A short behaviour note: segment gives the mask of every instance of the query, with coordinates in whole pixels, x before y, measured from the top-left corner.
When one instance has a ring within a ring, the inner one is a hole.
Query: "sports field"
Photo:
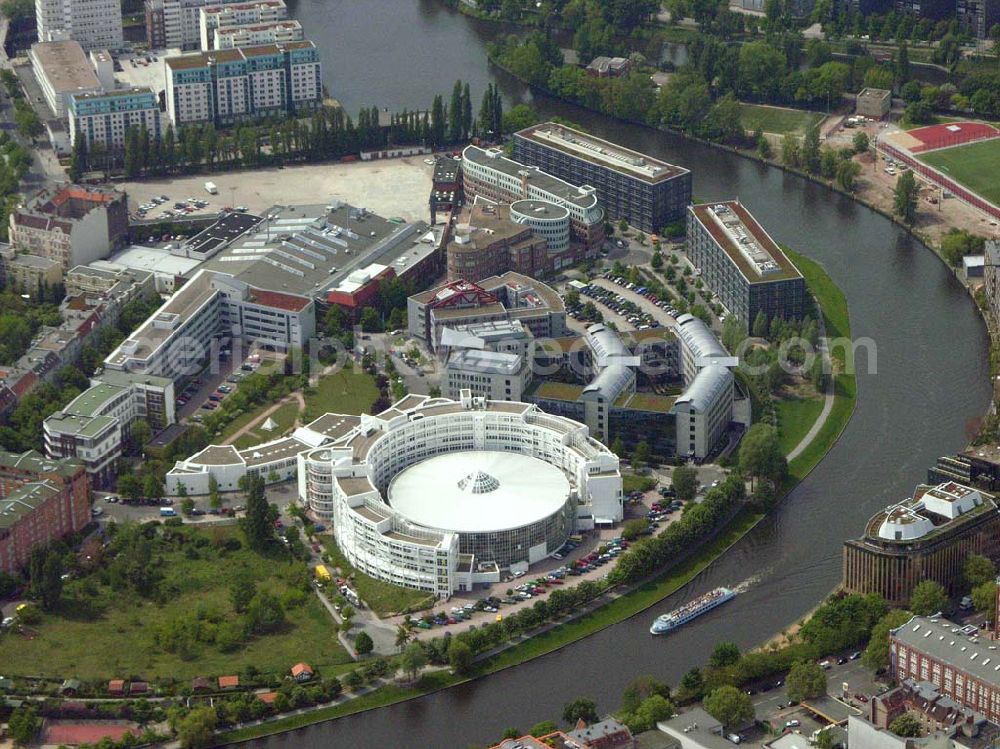
[[[811,127],[818,125],[824,118],[823,114],[807,111],[741,103],[741,119],[744,130],[751,133],[759,129],[763,132],[782,135],[786,133],[803,134]]]
[[[975,193],[996,205],[1000,205],[1000,180],[996,179],[1000,171],[1000,138],[915,155],[923,162],[933,167]]]

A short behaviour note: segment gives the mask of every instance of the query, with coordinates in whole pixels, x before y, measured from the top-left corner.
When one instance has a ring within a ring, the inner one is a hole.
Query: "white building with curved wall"
[[[567,207],[543,200],[524,199],[513,202],[510,206],[510,219],[516,223],[529,226],[535,236],[545,240],[547,253],[554,254],[565,252],[570,249],[570,214]]]
[[[411,394],[378,415],[345,416],[329,413],[287,437],[241,451],[232,446],[211,446],[175,466],[167,475],[167,491],[175,495],[181,482],[190,494],[206,493],[212,475],[223,491],[237,488],[242,475],[257,474],[270,481],[297,477],[299,496],[314,516],[331,522],[338,545],[353,566],[378,579],[445,597],[478,583],[499,582],[500,570],[522,570],[554,553],[577,528],[590,528],[597,522],[621,522],[623,515],[622,485],[618,457],[590,436],[586,426],[570,419],[547,414],[532,404],[477,399],[466,390],[458,401]]]

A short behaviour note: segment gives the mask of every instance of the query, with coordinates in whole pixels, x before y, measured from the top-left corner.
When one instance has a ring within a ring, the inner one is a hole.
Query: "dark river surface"
[[[686,670],[705,661],[714,644],[725,639],[750,648],[799,619],[840,581],[842,540],[859,534],[870,514],[910,493],[939,455],[962,449],[989,401],[987,335],[970,299],[937,257],[886,219],[851,201],[804,180],[674,136],[626,124],[532,95],[488,66],[484,46],[498,28],[463,16],[430,0],[288,0],[292,12],[323,51],[324,77],[331,94],[353,113],[365,104],[410,109],[427,107],[436,93],[448,95],[456,77],[470,82],[476,107],[487,81],[499,82],[508,106],[529,99],[544,115],[562,115],[599,135],[692,169],[695,194],[700,199],[740,198],[775,238],[822,263],[849,300],[853,337],[870,339],[877,356],[859,358],[857,410],[838,444],[771,516],[679,593],[648,611],[552,654],[480,680],[416,700],[252,743],[276,749],[287,746],[463,747],[496,739],[505,727],[559,718],[564,703],[579,695],[592,696],[602,712],[617,708],[622,690],[634,676],[647,673],[674,684]],[[747,590],[730,603],[665,638],[652,639],[647,630],[653,616],[715,586],[742,584]]]

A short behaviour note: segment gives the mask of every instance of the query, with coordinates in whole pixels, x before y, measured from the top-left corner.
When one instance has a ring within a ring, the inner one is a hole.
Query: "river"
[[[877,347],[877,370],[869,374],[860,355],[857,409],[842,438],[823,461],[767,519],[684,590],[654,608],[658,614],[714,586],[746,583],[747,590],[733,601],[664,639],[648,635],[651,610],[557,652],[481,680],[401,704],[253,743],[272,749],[292,745],[312,749],[334,746],[428,747],[488,744],[508,726],[529,727],[537,721],[559,718],[564,703],[581,694],[595,698],[601,711],[616,709],[624,686],[636,675],[647,673],[674,684],[688,668],[703,663],[716,642],[728,640],[750,648],[799,619],[840,581],[842,540],[859,534],[870,514],[911,492],[938,456],[963,448],[974,422],[989,405],[987,335],[970,298],[936,257],[888,220],[847,199],[800,178],[671,135],[624,124],[562,103],[535,97],[487,66],[484,46],[495,28],[451,11],[432,0],[288,0],[292,11],[323,51],[324,76],[331,93],[351,111],[374,104],[395,109],[425,107],[436,93],[448,94],[456,77],[470,82],[477,103],[488,80],[499,83],[508,104],[530,100],[545,115],[561,115],[599,135],[693,169],[695,195],[701,199],[740,198],[776,239],[821,262],[849,300],[853,336],[871,338]]]

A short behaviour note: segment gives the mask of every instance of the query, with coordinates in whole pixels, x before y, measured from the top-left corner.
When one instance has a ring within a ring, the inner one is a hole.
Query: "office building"
[[[432,186],[429,199],[430,221],[432,225],[437,223],[437,215],[439,211],[453,214],[459,210],[464,203],[464,195],[461,162],[447,157],[442,156],[435,160],[432,178]]]
[[[32,551],[46,546],[70,534],[80,532],[90,521],[89,485],[86,472],[78,460],[48,460],[34,450],[19,454],[0,451],[0,572],[10,575],[18,574],[28,566]]]
[[[629,59],[620,57],[596,56],[585,68],[588,74],[597,77],[623,77],[628,75],[631,67]]]
[[[457,221],[452,239],[446,249],[449,282],[465,278],[478,279],[513,271],[530,276],[542,275],[549,267],[546,239],[535,235],[531,227],[512,221],[512,207],[477,199],[463,210]],[[569,242],[569,230],[568,213],[559,206],[548,204],[564,213],[567,250]]]
[[[151,139],[161,136],[159,103],[155,92],[148,88],[131,88],[97,93],[71,94],[68,99],[67,111],[71,144],[75,146],[81,138],[89,152],[96,149],[124,149],[127,136],[131,128],[145,129]]]
[[[658,233],[669,223],[684,219],[686,209],[691,200],[691,175],[690,171],[563,125],[547,122],[514,133],[513,160],[534,167],[571,184],[594,190],[600,205],[611,220],[626,220],[630,225],[649,233]]]
[[[198,10],[198,20],[200,48],[204,51],[221,48],[217,46],[216,32],[221,29],[229,29],[281,22],[288,19],[288,11],[284,0],[261,0],[257,2],[238,2],[206,5]]]
[[[67,115],[69,97],[74,94],[99,93],[103,91],[101,83],[90,64],[81,44],[76,41],[52,41],[33,44],[28,54],[35,75],[49,108],[58,119],[64,119]]]
[[[687,250],[689,260],[696,268],[704,282],[731,314],[740,319],[749,329],[761,312],[769,321],[775,318],[798,320],[804,315],[806,306],[806,287],[804,279],[795,266],[747,210],[737,200],[690,206],[688,213]]]
[[[993,723],[1000,722],[1000,662],[993,639],[984,635],[974,624],[961,627],[944,618],[915,616],[905,624],[890,632],[889,676],[899,684],[908,681],[928,683],[941,695],[974,712]]]
[[[185,124],[207,122],[229,124],[240,119],[266,116],[299,114],[318,107],[322,99],[322,88],[319,52],[310,40],[235,49],[216,50],[166,58],[165,64],[166,85],[165,94],[168,116],[175,127]]]
[[[532,379],[531,360],[516,353],[469,349],[454,351],[448,358],[444,372],[443,392],[447,398],[458,398],[463,390],[470,391],[473,395],[499,401],[520,401]]]
[[[580,246],[584,257],[593,257],[602,246],[605,239],[604,223],[605,211],[599,203],[595,188],[586,185],[579,187],[544,171],[540,168],[509,159],[500,148],[484,149],[471,144],[462,151],[462,181],[466,204],[480,196],[493,202],[510,204],[524,200],[535,200],[561,207],[569,212],[571,239]],[[567,258],[562,264],[571,264]]]
[[[38,39],[41,43],[75,41],[85,49],[121,49],[123,45],[122,11],[119,0],[35,0],[35,10]]]
[[[11,211],[9,221],[10,244],[17,249],[58,262],[64,270],[106,257],[112,250],[123,245],[128,233],[128,214],[125,194],[109,188],[77,185],[63,185],[44,189]]]
[[[411,394],[380,414],[356,416],[328,414],[280,439],[243,450],[230,446],[211,446],[173,467],[166,479],[167,492],[176,495],[181,484],[189,493],[204,493],[212,477],[223,491],[236,490],[243,475],[286,478],[298,476],[299,495],[317,517],[332,521],[339,546],[354,566],[370,575],[403,586],[426,590],[444,598],[459,590],[470,590],[474,584],[499,582],[500,569],[524,569],[554,552],[580,521],[592,524],[595,515],[610,523],[622,520],[621,478],[616,457],[588,436],[585,426],[546,415],[525,403],[488,401],[465,392],[459,401]],[[442,490],[432,498],[425,490],[429,477]]]
[[[962,591],[964,562],[970,554],[982,554],[994,560],[1000,559],[1000,513],[992,495],[950,481],[936,486],[919,485],[911,497],[888,507],[870,518],[860,539],[845,541],[843,553],[843,587],[847,592],[879,595],[892,605],[906,607],[914,587],[924,580],[938,581],[951,595]]]
[[[561,337],[566,332],[566,312],[561,296],[553,289],[541,282],[518,273],[508,272],[475,283],[465,280],[457,280],[412,296],[408,300],[408,330],[410,335],[418,338],[433,351],[437,350],[444,328],[508,320],[519,320],[536,338]]]

